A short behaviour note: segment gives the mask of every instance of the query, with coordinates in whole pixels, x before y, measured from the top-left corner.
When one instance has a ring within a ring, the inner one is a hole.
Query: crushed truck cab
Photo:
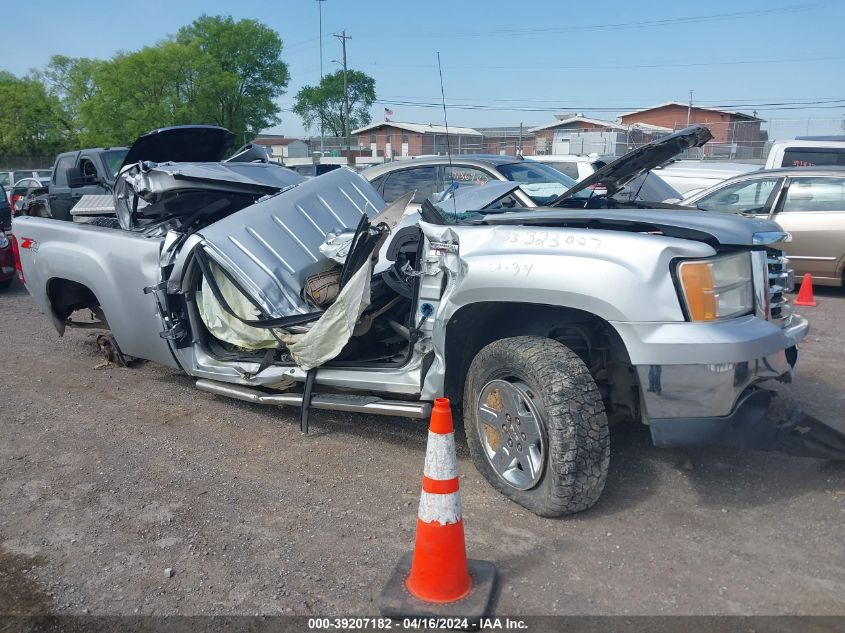
[[[491,485],[516,502],[545,517],[578,512],[595,504],[604,486],[610,455],[609,426],[623,422],[648,424],[657,446],[725,443],[835,457],[845,455],[841,434],[805,416],[774,426],[766,415],[770,394],[767,381],[790,381],[808,321],[790,311],[785,295],[792,278],[778,245],[790,238],[773,222],[675,209],[572,208],[573,197],[562,207],[519,212],[485,208],[509,193],[500,185],[462,199],[479,212],[458,208],[460,196],[415,210],[406,209],[413,192],[388,206],[364,178],[343,168],[306,181],[271,164],[156,163],[142,159],[118,173],[113,226],[77,225],[34,217],[15,220],[22,264],[28,290],[59,330],[84,324],[74,319],[74,311],[89,308],[111,332],[123,357],[140,357],[183,368],[203,391],[257,403],[298,407],[304,432],[315,408],[427,419],[433,399],[444,395],[463,408],[464,427],[474,463]],[[662,160],[672,142],[682,146],[707,140],[701,128],[691,128],[661,142],[656,155]],[[635,178],[648,164],[641,147],[626,175]],[[602,170],[610,189],[621,185],[619,168]]]

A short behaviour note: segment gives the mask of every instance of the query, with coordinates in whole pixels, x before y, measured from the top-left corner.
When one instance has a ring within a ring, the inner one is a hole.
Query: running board
[[[429,419],[431,411],[431,402],[384,400],[378,397],[346,394],[315,394],[311,396],[310,409],[317,409],[406,417],[416,419]],[[202,391],[258,404],[302,407],[302,393],[268,393],[244,386],[224,383],[200,378],[195,384],[196,388]]]

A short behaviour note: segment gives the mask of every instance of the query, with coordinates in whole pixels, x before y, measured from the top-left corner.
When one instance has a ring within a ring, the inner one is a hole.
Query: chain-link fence
[[[14,156],[0,155],[0,171],[15,170],[38,169],[50,169],[55,159],[55,156]]]
[[[845,133],[843,129],[843,118],[795,118],[793,119],[778,119],[766,121],[743,121],[703,123],[713,133],[713,139],[700,148],[694,148],[685,152],[684,158],[723,160],[764,164],[772,142],[802,137],[841,135]],[[675,130],[686,128],[686,123],[675,123]]]

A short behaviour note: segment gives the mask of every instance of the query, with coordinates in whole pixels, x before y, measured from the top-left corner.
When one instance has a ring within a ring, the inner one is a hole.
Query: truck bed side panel
[[[46,219],[25,217],[15,220],[13,231],[20,243],[27,238],[34,240],[34,248],[21,248],[21,259],[27,287],[44,313],[55,317],[47,294],[48,283],[54,279],[66,279],[87,286],[98,299],[120,348],[124,353],[174,367],[178,366],[167,343],[159,334],[163,328],[152,294],[143,294],[143,288],[158,283],[160,241],[120,230]]]

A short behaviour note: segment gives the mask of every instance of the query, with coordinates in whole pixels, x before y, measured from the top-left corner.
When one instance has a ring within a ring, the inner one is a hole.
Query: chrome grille
[[[794,273],[788,266],[789,261],[780,250],[768,249],[767,254],[768,282],[768,296],[769,302],[768,319],[776,323],[781,323],[791,315],[791,308],[785,294],[793,290],[794,282]]]

